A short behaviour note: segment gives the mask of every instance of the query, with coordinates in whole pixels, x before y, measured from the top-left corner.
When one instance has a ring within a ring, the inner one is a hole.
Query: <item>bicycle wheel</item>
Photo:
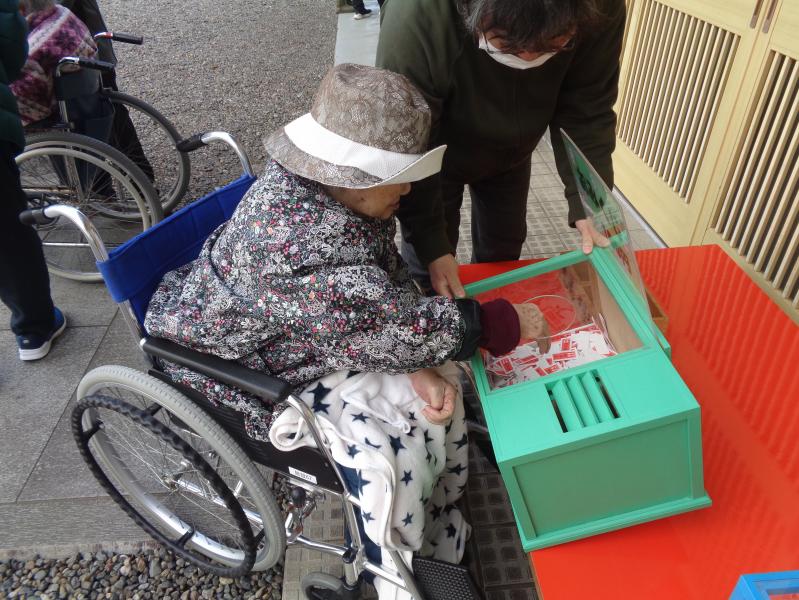
[[[257,541],[252,569],[257,571],[269,569],[279,561],[285,549],[286,541],[282,515],[263,475],[241,448],[210,415],[172,387],[150,376],[129,368],[118,366],[105,366],[93,370],[84,377],[79,386],[77,396],[79,403],[73,414],[72,427],[79,444],[83,432],[90,430],[97,416],[82,406],[83,401],[98,397],[111,398],[149,414],[203,457],[233,493],[249,522],[251,536]],[[91,448],[99,463],[108,467],[115,473],[119,490],[132,504],[143,507],[140,512],[157,528],[168,527],[170,520],[164,513],[147,509],[149,501],[124,472],[114,466],[117,461],[102,437],[93,442]],[[185,481],[176,484],[184,495],[203,507],[213,510],[221,505],[221,497],[194,483]],[[208,558],[230,564],[230,556],[236,547],[222,550],[200,546],[195,549]],[[157,473],[153,483],[157,492],[159,483],[169,476],[162,470],[170,463],[157,452],[149,452]],[[204,531],[209,538],[217,539]]]
[[[203,457],[176,434],[146,411],[139,410],[118,399],[97,394],[82,399],[73,412],[73,427],[81,454],[95,476],[112,498],[133,520],[159,542],[175,553],[204,569],[222,576],[238,577],[250,571],[255,555],[255,541],[245,513],[230,489]],[[198,498],[213,497],[217,502],[200,504]],[[192,488],[198,489],[197,493],[185,493]]]
[[[116,149],[89,137],[63,132],[47,132],[29,136],[25,150],[16,158],[22,186],[32,208],[40,208],[54,204],[65,204],[77,208],[91,219],[107,249],[111,250],[161,220],[163,213],[154,189],[143,173]],[[37,226],[48,267],[52,273],[72,279],[87,281],[101,281],[92,252],[82,235],[68,220],[59,218],[47,225]]]
[[[177,150],[176,145],[182,138],[171,122],[154,108],[145,102],[134,97],[117,91],[106,90],[102,93],[113,103],[115,111],[114,129],[110,143],[139,167],[151,181],[157,192],[165,214],[174,209],[185,194],[190,178],[190,162],[188,154]]]

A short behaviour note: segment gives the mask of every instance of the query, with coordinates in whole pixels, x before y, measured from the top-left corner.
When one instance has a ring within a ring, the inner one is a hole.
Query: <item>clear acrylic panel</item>
[[[595,228],[609,240],[614,259],[628,276],[639,296],[641,306],[649,313],[649,308],[645,289],[635,257],[633,244],[626,222],[623,208],[612,192],[567,134],[562,129],[561,132],[568,157],[586,215],[593,223]]]
[[[596,361],[641,347],[642,343],[609,290],[587,258],[575,264],[490,290],[474,297],[481,303],[501,297],[515,304],[532,303],[538,306],[548,323],[550,350],[543,354],[535,340],[525,340],[511,353],[495,358],[483,350],[482,357],[491,390],[537,379],[564,370]]]

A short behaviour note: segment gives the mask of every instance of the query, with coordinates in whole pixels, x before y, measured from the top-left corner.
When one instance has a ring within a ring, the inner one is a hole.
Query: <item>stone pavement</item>
[[[96,366],[115,363],[143,369],[145,363],[103,285],[79,283],[52,278],[53,298],[66,314],[70,325],[46,359],[32,364],[18,361],[15,340],[8,326],[9,312],[0,305],[0,508],[0,560],[12,556],[27,557],[37,553],[52,557],[66,556],[77,550],[107,549],[128,552],[150,541],[144,533],[131,523],[101,491],[81,461],[70,432],[69,417],[77,385],[84,374]],[[549,257],[575,246],[575,234],[565,224],[566,205],[553,162],[552,152],[546,141],[534,152],[528,216],[528,237],[522,257]],[[363,21],[353,21],[350,14],[339,15],[339,39],[336,50],[336,61],[352,60],[353,49],[362,62],[369,62],[376,42],[377,15]],[[514,544],[498,538],[478,540],[482,563],[501,567],[509,558]],[[639,248],[653,247],[659,244],[636,215],[630,211],[628,219],[634,244]],[[468,199],[465,204],[458,258],[463,262],[468,261],[469,226]],[[486,528],[496,536],[515,534],[510,515],[497,498],[482,499],[495,505],[493,515],[504,510],[509,526]],[[321,557],[298,554],[304,551],[291,550],[287,562],[286,592],[297,589],[290,577],[295,559],[321,561]],[[508,573],[510,579],[517,575],[529,582],[529,573]],[[491,477],[491,473],[480,473],[478,477]]]

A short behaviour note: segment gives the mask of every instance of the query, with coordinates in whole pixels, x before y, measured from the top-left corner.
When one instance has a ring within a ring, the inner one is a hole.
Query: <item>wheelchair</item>
[[[54,93],[59,109],[58,117],[29,125],[26,129],[26,147],[16,158],[21,184],[30,207],[40,209],[50,205],[67,205],[75,207],[93,220],[97,234],[107,248],[117,247],[163,218],[163,210],[151,181],[132,160],[103,140],[109,139],[114,115],[113,105],[101,95],[100,73],[113,71],[113,64],[77,57],[63,57],[56,66],[54,80]],[[91,249],[80,232],[76,232],[69,219],[57,217],[35,227],[41,239],[46,262],[51,273],[78,281],[101,281]],[[78,69],[71,72],[63,71],[69,65]]]
[[[465,567],[415,556],[409,565],[397,551],[382,549],[383,560],[380,564],[367,558],[359,522],[360,498],[347,486],[347,476],[334,460],[313,412],[287,383],[239,364],[145,335],[142,325],[149,301],[164,274],[195,259],[208,235],[229,218],[255,179],[246,154],[227,133],[213,132],[193,136],[180,144],[185,152],[215,141],[227,142],[239,156],[245,175],[187,206],[108,254],[90,221],[74,207],[58,205],[27,211],[20,217],[24,222],[44,224],[51,218],[64,218],[75,224],[88,241],[110,293],[150,363],[147,374],[122,366],[102,366],[86,374],[79,385],[71,422],[74,439],[93,475],[122,510],[154,539],[180,557],[218,576],[233,577],[271,568],[281,559],[287,545],[294,544],[340,557],[344,567],[344,580],[317,571],[303,578],[301,588],[307,600],[361,599],[366,574],[384,579],[418,600],[468,600],[481,598]],[[243,413],[211,402],[199,392],[175,383],[162,370],[163,361],[182,366],[247,392],[269,404],[286,403],[301,415],[317,446],[284,453],[246,434]],[[345,521],[346,543],[338,544],[306,538],[303,524],[325,496],[340,500]],[[284,516],[269,485],[274,472],[284,477],[291,489]]]

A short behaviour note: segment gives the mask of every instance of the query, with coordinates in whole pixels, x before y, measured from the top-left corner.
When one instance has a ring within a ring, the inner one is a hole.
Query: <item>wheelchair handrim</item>
[[[186,523],[166,507],[152,494],[143,489],[134,476],[113,450],[113,446],[105,433],[101,429],[93,437],[98,449],[94,454],[99,460],[106,471],[114,476],[116,482],[120,484],[128,494],[134,497],[137,501],[148,513],[170,529],[176,535],[182,535],[193,529],[190,525]],[[212,539],[200,532],[195,531],[187,543],[192,545],[196,550],[211,559],[230,566],[236,566],[244,560],[244,552],[225,545]],[[82,419],[82,424],[85,429],[89,429],[97,419],[97,412],[93,408],[84,412]]]
[[[245,515],[252,525],[259,527],[268,534],[265,547],[259,544],[256,554],[254,570],[259,571],[269,568],[274,565],[285,546],[285,539],[275,535],[283,532],[282,517],[276,523],[280,528],[279,532],[274,530],[274,525],[267,527],[264,521],[264,514],[269,514],[269,501],[263,497],[263,493],[270,494],[269,489],[258,491],[259,483],[252,478],[263,476],[259,473],[249,474],[234,467],[233,457],[227,455],[224,449],[220,453],[209,444],[207,449],[214,450],[230,470],[230,474],[238,479],[238,482],[245,487],[244,494],[239,490],[234,492]],[[103,378],[84,387],[83,381],[79,387],[79,399],[98,393],[102,389],[114,388],[121,392],[125,392],[136,396],[150,404],[159,404],[169,413],[171,425],[184,429],[173,418],[179,421],[186,418],[179,406],[164,405],[159,399],[159,395],[153,390],[148,390],[131,381],[126,381],[120,375],[111,375],[109,380],[104,372]],[[146,379],[151,377],[128,369],[124,369]],[[204,436],[191,432],[194,435],[208,441]],[[158,381],[158,385],[167,385]],[[129,401],[120,396],[120,400]],[[232,490],[231,483],[227,485]],[[173,389],[172,393],[178,394]]]

